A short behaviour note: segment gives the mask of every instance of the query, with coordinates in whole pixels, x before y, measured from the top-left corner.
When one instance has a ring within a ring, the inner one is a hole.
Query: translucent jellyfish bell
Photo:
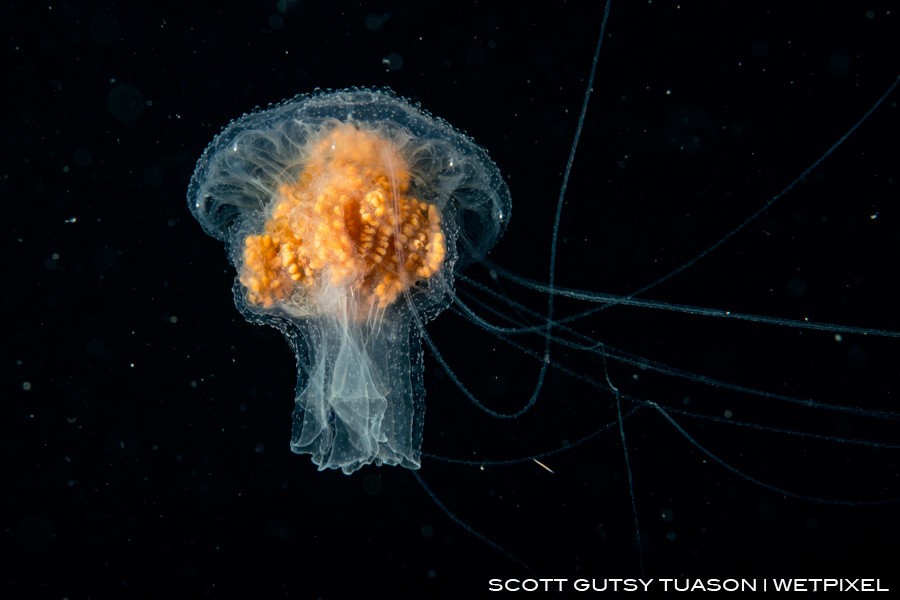
[[[337,468],[348,474],[369,463],[419,467],[424,411],[423,367],[420,326],[448,306],[455,268],[483,257],[506,228],[511,204],[508,189],[486,152],[465,135],[387,91],[356,89],[300,96],[233,121],[208,146],[197,165],[188,190],[189,208],[208,234],[225,242],[237,273],[234,289],[236,304],[248,320],[280,328],[296,352],[299,373],[291,445],[295,453],[309,454],[320,469]]]

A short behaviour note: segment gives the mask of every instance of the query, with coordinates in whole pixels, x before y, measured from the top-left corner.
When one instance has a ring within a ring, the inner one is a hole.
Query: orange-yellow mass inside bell
[[[440,213],[436,206],[415,197],[411,192],[411,176],[408,162],[395,143],[371,129],[340,122],[308,142],[301,172],[294,182],[282,184],[276,191],[273,208],[262,233],[247,236],[244,241],[243,263],[239,278],[251,303],[267,307],[299,297],[306,304],[315,305],[317,294],[330,285],[357,295],[361,302],[359,309],[385,308],[417,281],[427,279],[440,270],[446,251]]]

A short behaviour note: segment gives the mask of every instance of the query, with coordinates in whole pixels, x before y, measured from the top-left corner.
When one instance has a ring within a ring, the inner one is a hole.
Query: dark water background
[[[546,281],[552,217],[599,28],[603,7],[554,2],[538,8],[459,2],[438,4],[266,2],[239,9],[184,9],[180,3],[5,5],[7,114],[0,186],[7,210],[4,260],[10,275],[5,286],[3,483],[0,594],[67,598],[227,596],[341,598],[361,589],[412,598],[486,594],[488,577],[526,577],[530,574],[450,521],[405,469],[368,467],[350,477],[317,470],[288,449],[296,374],[293,355],[276,330],[247,325],[232,304],[233,272],[220,243],[205,236],[186,208],[185,194],[195,161],[218,130],[245,111],[319,88],[385,85],[470,134],[490,152],[511,185],[513,222],[491,258],[525,276]],[[713,244],[802,172],[861,117],[898,76],[899,14],[886,3],[616,3],[612,12],[561,226],[558,284],[622,295],[653,281]],[[638,551],[620,440],[615,428],[576,448],[542,460],[555,475],[528,461],[511,466],[465,467],[425,457],[420,474],[451,511],[546,578],[637,577],[641,554],[647,577],[883,577],[896,576],[900,527],[896,505],[840,506],[785,497],[719,466],[647,405],[625,401],[623,409],[643,406],[625,421],[643,547]],[[820,500],[889,501],[899,497],[897,450],[873,444],[897,444],[898,345],[894,339],[757,325],[650,310],[615,308],[574,325],[600,342],[700,374],[852,411],[792,405],[609,363],[610,379],[630,396],[752,427],[670,413],[700,444],[751,478]],[[895,92],[852,137],[798,187],[711,256],[643,297],[669,302],[897,331],[898,189],[898,96]],[[427,404],[424,451],[475,461],[524,457],[570,443],[616,420],[612,395],[551,371],[536,409],[516,423],[496,423],[472,407],[426,351]],[[532,389],[539,364],[455,315],[444,314],[427,329],[463,381],[489,405],[501,411],[520,407]],[[553,360],[603,382],[606,372],[598,357],[553,348]],[[545,299],[505,281],[502,292],[541,311]],[[586,307],[560,300],[559,316]],[[486,270],[474,267],[471,276],[488,283]],[[784,429],[832,439],[777,433]],[[891,414],[860,415],[858,407]]]

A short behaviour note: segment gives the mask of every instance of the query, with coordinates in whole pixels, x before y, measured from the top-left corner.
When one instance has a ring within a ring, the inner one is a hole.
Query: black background
[[[490,152],[513,191],[513,222],[490,258],[523,276],[546,282],[552,219],[601,22],[602,4],[549,3],[536,8],[460,2],[438,4],[263,2],[241,9],[185,10],[180,3],[5,5],[7,112],[0,186],[6,207],[3,370],[4,398],[1,594],[78,598],[144,596],[152,591],[180,597],[224,596],[239,590],[263,597],[339,598],[361,588],[407,598],[486,594],[488,579],[534,576],[451,521],[404,468],[368,467],[351,476],[321,471],[288,449],[296,374],[293,355],[276,330],[247,324],[232,305],[233,272],[220,243],[205,236],[186,208],[185,193],[194,163],[216,132],[240,114],[315,88],[386,85],[468,133]],[[609,361],[608,376],[624,392],[625,427],[639,526],[634,524],[613,396],[550,369],[535,410],[515,422],[496,422],[473,407],[426,351],[427,406],[421,476],[451,512],[545,578],[637,577],[664,577],[883,577],[895,576],[900,532],[896,413],[896,409],[899,353],[894,339],[746,323],[658,310],[616,307],[573,325],[596,341],[708,377],[819,403],[792,404]],[[896,79],[900,26],[888,3],[614,3],[561,222],[557,284],[622,295],[653,282],[716,242],[803,172],[865,113]],[[897,92],[802,183],[707,258],[642,296],[665,302],[896,331],[898,243]],[[520,408],[533,389],[539,363],[449,311],[427,327],[429,335],[470,390],[496,411]],[[555,475],[528,460],[505,466],[451,464],[430,455],[483,462],[526,457],[561,447],[612,423],[613,427],[586,443],[541,460]],[[607,372],[599,357],[553,346],[551,360],[603,383]],[[543,310],[546,297],[503,281],[504,297]],[[642,400],[660,404],[692,436],[692,442]],[[591,306],[558,300],[559,317]],[[731,472],[703,453],[698,444],[743,474]],[[487,284],[488,271],[476,266],[467,274]],[[786,497],[759,482],[813,499]],[[522,342],[541,351],[540,337]]]

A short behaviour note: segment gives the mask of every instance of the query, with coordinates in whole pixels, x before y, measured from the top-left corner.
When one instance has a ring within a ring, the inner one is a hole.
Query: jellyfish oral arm
[[[397,366],[409,364],[411,359],[410,344],[420,342],[411,338],[409,326],[402,320],[385,321],[378,324],[326,317],[307,318],[301,326],[300,336],[293,336],[294,343],[305,345],[296,353],[300,358],[297,394],[293,420],[292,451],[299,454],[308,454],[320,469],[340,469],[347,475],[369,463],[403,466],[416,470],[420,466],[421,425],[425,406],[421,401],[421,361],[412,363],[410,375]]]

